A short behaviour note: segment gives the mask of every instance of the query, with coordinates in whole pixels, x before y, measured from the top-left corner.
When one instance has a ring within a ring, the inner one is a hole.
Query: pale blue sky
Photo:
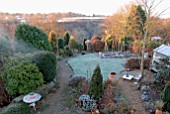
[[[117,11],[120,7],[126,4],[129,4],[131,0],[0,0],[0,12],[19,13],[43,13],[62,12],[70,12],[81,13],[87,15],[99,14],[102,15],[111,15]],[[163,10],[163,8],[170,7],[170,0],[164,0],[164,2],[159,5],[161,6],[157,7],[159,11]],[[169,13],[169,14],[164,16],[169,17],[170,17],[170,9],[165,13]]]

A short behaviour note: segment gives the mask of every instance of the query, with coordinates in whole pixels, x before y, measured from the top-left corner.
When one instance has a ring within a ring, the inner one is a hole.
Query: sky
[[[66,12],[70,12],[79,13],[87,15],[94,15],[92,14],[101,15],[112,15],[120,9],[120,7],[121,7],[132,2],[134,0],[0,0],[0,12],[17,13],[49,13]],[[170,7],[170,1],[168,0],[164,0],[157,8],[158,11],[162,11],[165,8]],[[165,12],[167,14],[162,16],[164,17],[170,17],[170,9]]]

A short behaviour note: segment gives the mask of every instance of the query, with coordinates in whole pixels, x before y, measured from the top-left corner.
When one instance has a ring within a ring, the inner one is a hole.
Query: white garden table
[[[131,80],[135,77],[132,75],[123,75],[122,78],[126,80]]]

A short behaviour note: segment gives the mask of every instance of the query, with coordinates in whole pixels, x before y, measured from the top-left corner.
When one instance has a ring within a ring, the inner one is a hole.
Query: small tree
[[[48,39],[51,44],[52,48],[53,48],[53,52],[56,53],[57,49],[57,40],[56,35],[54,31],[51,31],[49,34],[49,35]]]
[[[99,65],[97,65],[93,73],[90,84],[88,94],[92,96],[93,95],[94,95],[94,99],[98,99],[102,97],[103,91],[103,77],[101,73],[101,70]]]
[[[68,32],[66,32],[64,36],[65,45],[68,45],[70,38],[70,36]]]
[[[58,49],[64,49],[65,44],[63,39],[62,38],[58,38]]]
[[[170,111],[170,82],[167,84],[166,85],[161,96],[162,101],[163,99],[164,105],[163,109],[168,111],[169,113]]]

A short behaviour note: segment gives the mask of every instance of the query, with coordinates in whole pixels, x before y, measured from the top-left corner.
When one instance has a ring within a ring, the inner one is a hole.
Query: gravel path
[[[44,100],[43,102],[45,102],[43,103],[50,105],[42,112],[40,113],[42,114],[74,114],[76,113],[72,111],[67,108],[66,103],[67,96],[68,91],[66,90],[68,90],[67,86],[69,79],[70,75],[74,73],[72,71],[71,69],[67,63],[67,59],[63,59],[59,61],[58,62],[58,70],[57,79],[60,87],[61,88],[57,89],[57,92],[53,94],[49,94]]]

